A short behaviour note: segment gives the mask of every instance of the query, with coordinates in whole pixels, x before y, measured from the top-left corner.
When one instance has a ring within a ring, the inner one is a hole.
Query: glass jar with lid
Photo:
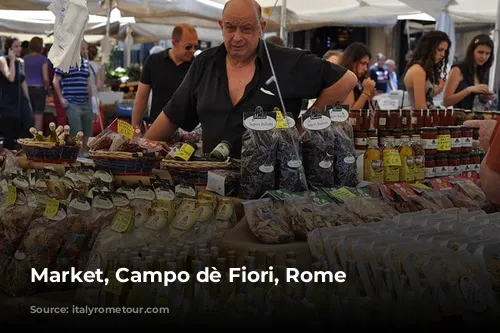
[[[397,129],[401,127],[401,119],[402,111],[398,109],[394,109],[396,110],[388,110],[387,117],[387,128],[390,129]]]
[[[388,112],[389,111],[383,110],[377,110],[375,114],[375,128],[379,130],[384,130],[387,128]]]
[[[469,153],[469,155],[472,151],[473,135],[474,129],[475,128],[462,126],[461,129],[461,152],[464,153]]]
[[[361,110],[349,110],[349,122],[353,128],[353,130],[360,130],[361,128]]]
[[[448,171],[450,176],[459,176],[461,173],[460,155],[452,154],[448,156]]]
[[[368,146],[368,134],[366,130],[356,130],[355,132],[354,130],[355,145],[355,149],[365,151]]]
[[[462,138],[461,128],[458,126],[451,126],[449,127],[451,139],[451,153],[454,154],[461,154]]]
[[[437,150],[437,128],[435,127],[425,127],[421,129],[421,139],[422,145],[425,150],[426,157],[428,155],[435,155]]]
[[[433,156],[426,156],[425,159],[425,178],[428,179],[435,178],[436,176],[436,172],[435,157]]]
[[[436,176],[439,177],[446,177],[450,175],[449,173],[448,162],[448,155],[444,154],[438,154],[435,159],[436,171]]]
[[[412,128],[417,129],[424,127],[423,120],[424,122],[424,112],[426,112],[422,109],[420,110],[412,110]]]
[[[449,127],[445,126],[440,126],[438,127],[437,140],[437,151],[440,152],[450,152],[451,150],[451,135]]]

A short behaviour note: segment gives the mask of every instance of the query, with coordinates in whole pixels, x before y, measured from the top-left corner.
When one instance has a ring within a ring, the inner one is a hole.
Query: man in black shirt
[[[385,66],[385,62],[386,58],[382,53],[377,53],[377,63],[370,68],[370,78],[376,82],[376,91],[380,93],[384,93],[387,91],[387,87],[389,83],[389,72]]]
[[[164,140],[172,135],[178,127],[190,132],[201,122],[203,133],[203,152],[210,152],[221,140],[228,140],[232,145],[231,156],[238,158],[241,153],[241,141],[244,130],[243,121],[243,112],[253,112],[258,105],[269,111],[281,106],[275,81],[261,36],[266,24],[261,17],[261,7],[253,0],[231,0],[225,4],[222,18],[219,22],[223,35],[224,43],[217,47],[206,50],[195,59],[184,81],[146,134],[146,138],[154,140]],[[276,46],[269,43],[267,45],[287,112],[297,118],[300,112],[302,99],[318,98],[313,106],[320,109],[339,100],[343,101],[354,87],[357,81],[356,76],[342,67],[330,63],[304,51]]]
[[[174,28],[172,34],[172,48],[149,56],[146,60],[143,68],[134,104],[132,119],[132,125],[139,128],[144,118],[144,112],[147,105],[151,89],[153,93],[150,112],[148,120],[149,124],[153,123],[164,107],[168,102],[183,80],[190,66],[195,51],[198,44],[198,37],[195,28],[186,24],[181,24]]]

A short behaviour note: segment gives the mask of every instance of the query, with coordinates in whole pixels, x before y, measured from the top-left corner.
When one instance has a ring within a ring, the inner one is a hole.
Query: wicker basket
[[[170,174],[174,182],[183,182],[199,186],[205,186],[207,183],[208,171],[220,169],[233,170],[238,170],[239,166],[238,162],[232,159],[229,159],[223,162],[203,161],[186,161],[168,160],[164,159],[162,163],[164,167]]]
[[[56,164],[65,163],[72,163],[76,162],[81,145],[80,144],[74,145],[61,145],[57,143],[49,142],[39,142],[32,139],[19,139],[18,142],[26,153],[27,159],[31,161]]]
[[[116,175],[147,175],[151,173],[152,169],[158,165],[162,157],[157,154],[151,155],[139,153],[118,152],[98,151],[90,151],[89,154],[96,167],[107,170]]]

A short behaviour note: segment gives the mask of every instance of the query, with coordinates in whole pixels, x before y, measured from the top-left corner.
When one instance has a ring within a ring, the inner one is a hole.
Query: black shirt
[[[217,47],[206,50],[195,59],[185,79],[164,110],[171,121],[187,131],[192,131],[200,122],[203,130],[203,148],[205,153],[210,152],[221,140],[228,140],[232,145],[231,156],[238,158],[241,154],[241,141],[244,130],[243,121],[243,112],[253,112],[257,106],[262,106],[265,111],[271,111],[275,107],[282,109],[277,90],[262,41],[257,49],[256,68],[252,81],[247,85],[242,99],[233,107],[229,92],[226,68],[226,56],[227,52],[223,44]],[[280,47],[267,43],[268,48],[275,70],[287,112],[297,118],[301,109],[302,99],[316,98],[322,90],[332,85],[342,77],[346,71],[343,67],[329,63],[308,52],[289,48]]]
[[[370,70],[370,78],[376,82],[376,89],[377,91],[381,91],[385,93],[387,90],[387,86],[389,83],[389,73],[386,67],[381,67],[374,65]]]
[[[2,116],[9,117],[17,117],[21,116],[21,103],[24,97],[24,93],[21,86],[25,79],[24,69],[19,59],[16,59],[15,64],[15,77],[14,82],[10,82],[5,76],[0,73],[0,112]],[[7,57],[4,58],[7,63],[10,67],[10,59]]]
[[[191,62],[184,62],[177,66],[168,54],[169,49],[149,56],[146,60],[140,78],[140,82],[152,86],[152,103],[149,118],[150,122],[154,122],[154,121],[171,98],[183,80],[190,67]]]

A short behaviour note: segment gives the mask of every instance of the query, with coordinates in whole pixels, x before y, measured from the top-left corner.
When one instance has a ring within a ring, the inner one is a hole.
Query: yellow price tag
[[[112,223],[111,228],[113,230],[120,233],[124,233],[124,232],[128,231],[133,222],[134,218],[134,214],[130,211],[118,211],[115,216]]]
[[[179,148],[179,149],[176,154],[176,157],[178,157],[185,161],[188,161],[191,157],[195,151],[195,149],[192,145],[185,143]]]
[[[401,158],[398,151],[394,150],[384,150],[383,155],[383,160],[384,166],[388,167],[391,166],[400,166],[402,165]]]
[[[333,190],[330,192],[333,197],[339,200],[343,201],[343,200],[356,197],[356,195],[350,191],[350,190],[345,187],[341,187],[341,188]]]
[[[6,204],[11,205],[15,204],[17,199],[17,188],[14,186],[10,185],[9,187],[8,185],[8,191],[7,195],[6,200],[5,199]]]
[[[134,130],[131,124],[130,124],[125,121],[118,119],[118,123],[117,128],[118,134],[119,134],[129,139],[132,139],[134,135]]]
[[[450,151],[451,149],[451,143],[452,143],[451,139],[451,135],[439,135],[437,141],[437,150],[440,151]]]
[[[116,272],[111,270],[107,273],[108,283],[104,288],[105,291],[108,292],[112,293],[116,295],[120,295],[122,291],[122,285],[121,283],[117,281],[115,276]]]
[[[55,199],[49,198],[46,202],[45,210],[43,214],[43,216],[51,218],[56,216],[58,212],[59,208],[59,201]]]
[[[431,190],[431,188],[421,183],[417,182],[413,184],[410,186],[417,188],[427,190]]]
[[[274,128],[279,129],[288,128],[288,124],[286,120],[281,111],[275,111],[276,115],[276,127]]]

